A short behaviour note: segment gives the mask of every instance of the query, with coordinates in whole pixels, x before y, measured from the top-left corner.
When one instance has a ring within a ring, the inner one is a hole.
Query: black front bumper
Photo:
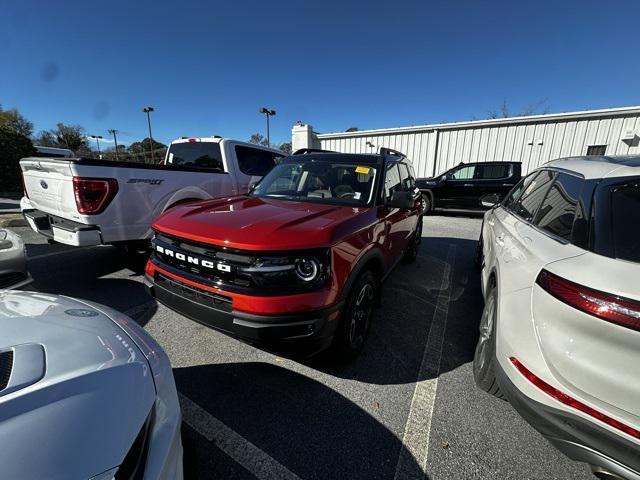
[[[144,283],[148,293],[158,301],[186,317],[250,343],[261,345],[268,349],[283,353],[312,355],[331,346],[340,315],[332,315],[342,307],[342,302],[321,310],[282,315],[257,315],[233,310],[230,298],[195,288],[157,273],[155,279],[144,276]]]
[[[616,435],[598,425],[596,420],[589,421],[561,410],[546,406],[531,399],[519,391],[500,367],[497,374],[501,390],[518,413],[537,430],[556,448],[573,460],[587,463],[593,466],[604,468],[626,479],[633,480],[640,480],[640,448],[635,444],[621,435]]]

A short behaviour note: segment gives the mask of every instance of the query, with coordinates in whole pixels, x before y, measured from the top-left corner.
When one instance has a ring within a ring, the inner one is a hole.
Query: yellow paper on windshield
[[[361,174],[368,174],[370,170],[370,168],[365,166],[357,166],[355,170],[356,173]]]

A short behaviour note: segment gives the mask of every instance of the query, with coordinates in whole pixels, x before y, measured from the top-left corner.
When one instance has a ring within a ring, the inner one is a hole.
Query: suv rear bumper
[[[31,210],[23,210],[23,214],[27,222],[32,229],[38,233],[57,242],[73,246],[90,246],[103,244],[101,230],[96,226],[83,224],[52,215],[46,213],[38,210],[33,209]]]
[[[147,274],[144,278],[144,284],[149,294],[161,303],[188,318],[247,342],[261,345],[268,349],[284,353],[312,355],[329,347],[338,324],[340,310],[343,302],[318,310],[289,314],[258,315],[233,310],[230,298],[195,288],[174,279],[156,273],[153,279]]]
[[[591,421],[559,409],[553,408],[535,401],[523,394],[511,381],[500,366],[497,370],[498,381],[502,391],[516,411],[531,425],[537,430],[555,447],[571,459],[608,470],[623,478],[630,480],[640,480],[640,457],[638,445],[627,439],[621,434],[617,435],[598,425],[595,420]]]

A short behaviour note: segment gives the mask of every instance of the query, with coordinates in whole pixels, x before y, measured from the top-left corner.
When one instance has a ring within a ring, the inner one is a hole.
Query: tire
[[[366,270],[356,280],[347,298],[346,307],[341,318],[333,345],[338,361],[347,362],[353,359],[362,351],[369,331],[377,297],[378,283],[372,271]]]
[[[483,240],[481,235],[477,243],[475,256],[474,263],[476,270],[481,271],[483,266],[484,261],[483,246]]]
[[[480,336],[475,351],[473,365],[473,372],[476,385],[482,390],[499,398],[505,398],[501,392],[496,377],[496,333],[497,307],[497,289],[492,286],[486,298],[485,305],[480,323]]]
[[[423,203],[424,207],[423,212],[424,215],[430,213],[433,207],[430,196],[428,194],[424,193],[422,195]]]
[[[413,263],[417,258],[422,238],[422,227],[423,223],[422,218],[420,218],[416,227],[416,229],[408,247],[403,256],[403,260],[407,263]]]

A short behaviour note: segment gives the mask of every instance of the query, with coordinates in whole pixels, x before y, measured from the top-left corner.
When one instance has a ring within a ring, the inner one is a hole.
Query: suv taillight
[[[619,325],[628,328],[640,331],[640,302],[623,297],[596,290],[577,284],[542,269],[535,282],[547,292],[561,301],[577,309],[599,318]]]
[[[110,178],[87,178],[73,176],[73,187],[77,208],[79,213],[87,215],[98,214],[104,211],[118,191],[118,183],[116,179]]]

